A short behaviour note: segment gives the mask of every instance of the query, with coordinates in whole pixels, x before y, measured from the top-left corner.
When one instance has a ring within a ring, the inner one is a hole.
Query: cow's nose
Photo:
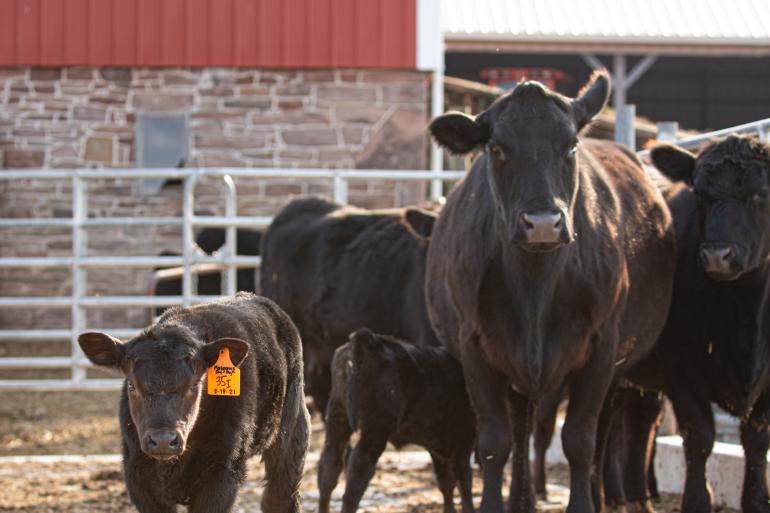
[[[520,221],[525,234],[527,243],[536,244],[552,244],[560,242],[560,238],[564,223],[563,214],[560,212],[526,212],[521,214]]]
[[[727,274],[732,272],[731,265],[736,256],[736,252],[733,245],[727,245],[703,244],[700,249],[700,255],[704,270],[708,273]]]
[[[148,436],[147,447],[150,453],[154,455],[171,455],[180,454],[182,451],[182,445],[181,438],[177,432],[172,430],[159,430],[151,432]]]

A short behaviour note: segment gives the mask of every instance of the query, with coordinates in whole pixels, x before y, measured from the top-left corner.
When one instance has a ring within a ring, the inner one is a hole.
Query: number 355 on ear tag
[[[228,347],[220,350],[217,361],[213,366],[208,368],[207,379],[207,391],[209,395],[228,396],[240,396],[240,369],[235,366],[231,361]]]

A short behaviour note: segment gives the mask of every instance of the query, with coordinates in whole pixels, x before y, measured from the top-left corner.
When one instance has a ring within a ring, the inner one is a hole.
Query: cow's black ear
[[[662,143],[655,146],[651,149],[650,156],[651,160],[655,167],[674,182],[684,182],[692,185],[695,166],[696,158],[693,154],[686,150],[668,143]]]
[[[233,338],[222,338],[206,344],[200,350],[200,356],[205,362],[207,366],[211,366],[215,364],[219,356],[221,350],[225,348],[229,349],[230,357],[233,364],[237,367],[241,364],[248,354],[249,350],[249,344],[241,339]]]
[[[602,70],[594,72],[589,81],[583,88],[578,96],[573,102],[574,115],[578,131],[585,127],[595,116],[603,110],[606,105],[610,95],[611,89],[609,76],[606,70]]]
[[[425,239],[429,238],[436,220],[436,214],[422,209],[410,207],[410,208],[405,209],[403,216],[403,223],[409,231],[413,232],[418,237],[425,238]]]
[[[83,352],[91,362],[96,365],[115,368],[120,368],[123,364],[125,353],[125,346],[120,340],[105,333],[97,332],[86,332],[78,336],[78,342]]]
[[[431,123],[429,128],[432,136],[439,145],[456,154],[465,154],[485,144],[489,138],[488,130],[480,120],[460,112],[449,112],[434,119]]]

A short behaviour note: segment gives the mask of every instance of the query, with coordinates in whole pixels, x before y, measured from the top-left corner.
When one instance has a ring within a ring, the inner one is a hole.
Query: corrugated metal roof
[[[310,68],[349,67],[364,68],[413,68],[416,64],[416,0],[224,0],[0,0],[0,66],[59,66],[82,65],[109,66],[222,66]]]
[[[717,44],[728,40],[731,44],[770,44],[770,0],[495,0],[444,0],[442,7],[442,26],[447,41],[464,39],[499,40],[531,39],[545,41],[631,41],[663,43]]]

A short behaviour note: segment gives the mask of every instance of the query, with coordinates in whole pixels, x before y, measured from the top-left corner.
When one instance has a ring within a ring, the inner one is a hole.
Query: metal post
[[[193,228],[192,223],[194,215],[194,190],[199,175],[197,172],[187,177],[184,183],[183,210],[183,266],[182,287],[183,305],[188,306],[192,303],[191,296],[197,294],[197,283],[193,282],[191,271],[193,256]]]
[[[766,143],[770,143],[770,125],[767,124],[763,125],[759,125],[757,128],[757,133],[759,140]]]
[[[633,150],[635,150],[636,145],[635,128],[634,124],[636,115],[635,110],[635,105],[623,105],[616,111],[615,128],[615,141],[619,143],[624,144]]]
[[[72,179],[72,208],[73,212],[72,237],[72,252],[73,256],[71,269],[72,287],[71,320],[72,333],[71,338],[71,352],[72,358],[71,377],[75,386],[81,385],[86,378],[86,369],[77,363],[84,357],[77,340],[79,335],[85,330],[86,320],[85,309],[82,305],[82,301],[86,293],[86,271],[81,265],[81,259],[87,255],[87,239],[83,224],[88,215],[87,186],[79,177],[75,176]]]
[[[617,112],[618,109],[626,103],[626,59],[625,55],[617,54],[613,56],[613,106]]]
[[[334,197],[334,201],[338,203],[343,205],[348,203],[348,186],[347,179],[343,177],[340,171],[336,171],[334,177],[334,188],[333,193]]]
[[[223,282],[220,286],[220,293],[231,296],[235,296],[237,289],[237,281],[236,266],[234,259],[237,253],[236,236],[236,230],[235,226],[231,225],[226,228],[226,240],[225,247],[223,251],[223,257],[230,260],[226,265],[226,273],[223,273]],[[236,187],[233,178],[229,175],[225,175],[223,179],[226,189],[226,196],[225,215],[230,218],[237,216],[237,196]]]
[[[432,79],[431,108],[431,117],[434,118],[443,113],[444,107],[444,68],[443,49],[442,52],[441,65],[433,70]],[[443,150],[434,142],[432,142],[431,149],[431,169],[433,173],[438,174],[442,173],[443,169]],[[443,181],[439,178],[431,180],[431,200],[438,200],[443,194]]]
[[[678,126],[678,122],[657,122],[656,125],[656,132],[657,130],[656,138],[658,141],[665,142],[674,142],[677,140]]]

